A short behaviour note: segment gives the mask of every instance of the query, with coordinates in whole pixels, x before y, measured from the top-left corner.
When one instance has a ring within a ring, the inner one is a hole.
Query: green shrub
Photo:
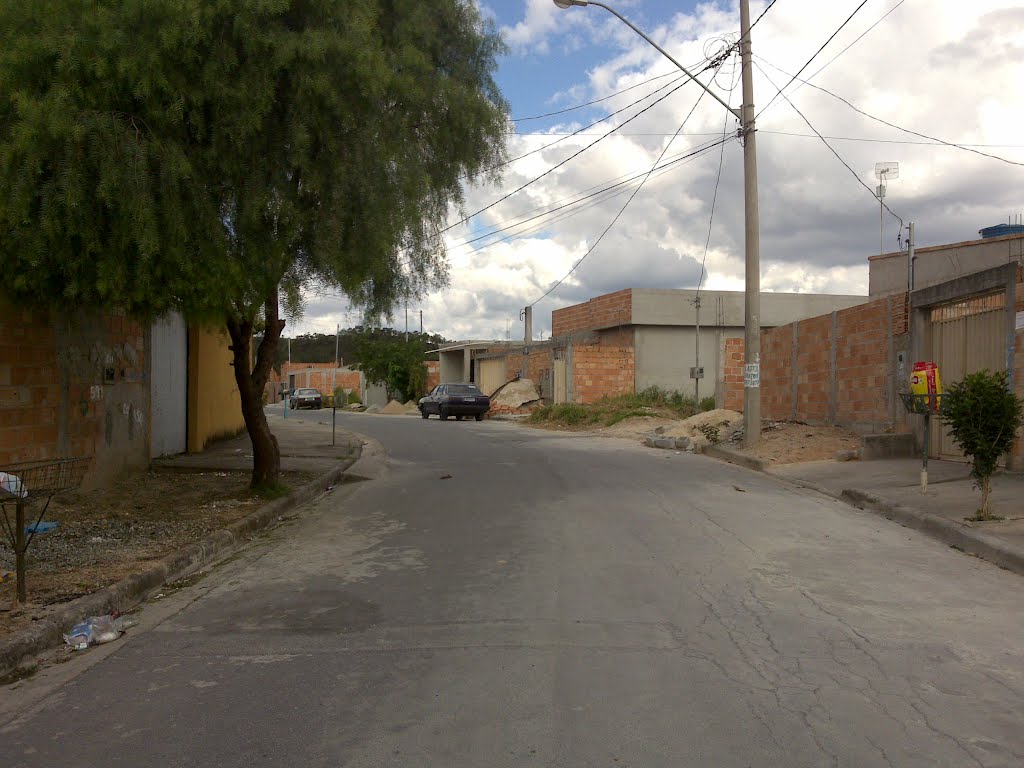
[[[718,444],[721,439],[718,425],[708,424],[703,425],[699,425],[697,428],[711,444]]]
[[[359,393],[354,390],[348,393],[347,400],[348,404],[359,404],[362,402]]]
[[[951,386],[943,396],[941,416],[956,443],[972,461],[971,474],[981,492],[981,505],[974,519],[991,519],[989,508],[990,480],[997,467],[999,458],[1010,450],[1023,418],[1024,403],[1011,392],[1007,373],[983,371],[966,375],[963,380]]]
[[[713,395],[704,398],[700,400],[699,406],[699,410],[702,412],[713,410],[716,408],[716,400]]]

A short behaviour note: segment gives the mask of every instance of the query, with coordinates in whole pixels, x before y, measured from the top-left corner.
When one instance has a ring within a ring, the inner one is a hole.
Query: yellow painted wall
[[[200,452],[214,439],[236,434],[245,427],[238,391],[231,362],[232,354],[228,347],[230,343],[226,330],[192,326],[189,330],[188,433],[188,452]]]

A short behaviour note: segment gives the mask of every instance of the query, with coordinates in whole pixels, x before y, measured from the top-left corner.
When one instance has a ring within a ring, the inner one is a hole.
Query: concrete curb
[[[337,467],[284,497],[270,502],[251,514],[212,534],[165,557],[157,564],[96,592],[61,605],[29,628],[0,641],[0,677],[20,669],[26,659],[61,644],[64,632],[86,617],[107,614],[114,610],[124,611],[140,603],[151,592],[169,581],[177,580],[241,547],[251,535],[268,527],[286,512],[315,498],[329,486],[337,484],[347,470],[359,460],[365,440],[360,440],[356,455],[345,459]]]
[[[719,459],[759,472],[766,472],[768,463],[764,460],[744,455],[718,445],[708,445],[704,447],[703,453],[708,456]]]
[[[855,489],[844,489],[838,494],[825,488],[803,480],[781,476],[767,471],[767,462],[742,455],[718,446],[708,446],[703,453],[707,455],[762,472],[789,484],[809,489],[848,504],[859,509],[881,515],[906,527],[920,531],[946,544],[978,557],[1013,572],[1024,575],[1024,553],[991,536],[937,515],[886,501],[866,491]]]
[[[865,491],[854,489],[844,489],[838,498],[858,508],[877,513],[906,527],[921,531],[950,546],[974,555],[1013,572],[1024,575],[1024,553],[991,536],[942,517],[898,504],[893,504]]]

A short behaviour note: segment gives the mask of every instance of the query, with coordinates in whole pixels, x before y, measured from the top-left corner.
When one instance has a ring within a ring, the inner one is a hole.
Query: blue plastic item
[[[25,534],[29,535],[33,533],[46,533],[55,529],[59,526],[59,522],[41,521],[34,524],[25,525]]]

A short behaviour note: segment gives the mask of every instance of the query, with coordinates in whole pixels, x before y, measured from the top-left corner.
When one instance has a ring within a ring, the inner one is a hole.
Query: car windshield
[[[299,389],[296,391],[296,395],[303,396],[314,396],[319,394],[319,391],[314,389]]]
[[[483,393],[474,385],[464,385],[448,385],[447,390],[447,394],[468,395],[478,395]]]

